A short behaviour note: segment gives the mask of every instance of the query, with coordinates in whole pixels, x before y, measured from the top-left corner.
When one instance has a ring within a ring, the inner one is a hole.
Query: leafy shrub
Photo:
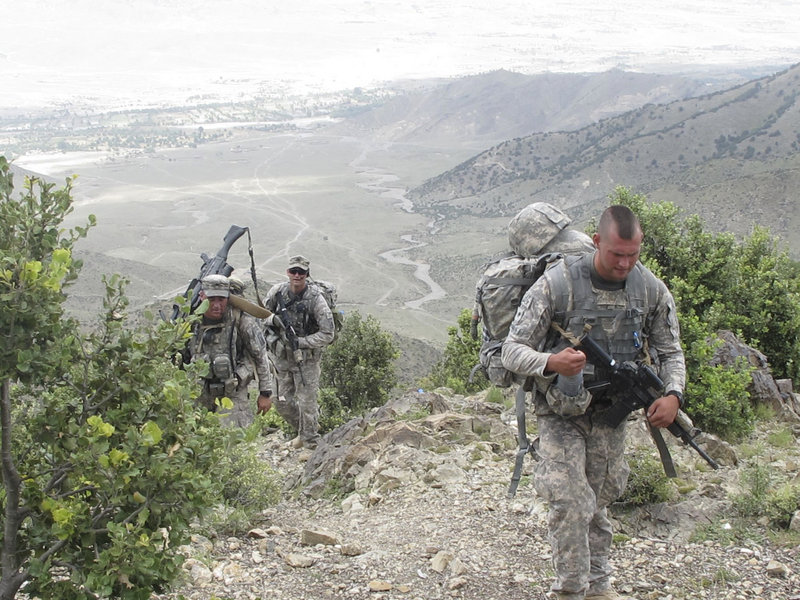
[[[790,377],[797,381],[800,374],[800,339],[796,334],[800,326],[800,264],[791,260],[764,228],[756,228],[747,239],[739,241],[730,233],[713,234],[706,231],[697,214],[682,218],[679,209],[669,202],[648,203],[645,197],[618,187],[611,195],[611,202],[626,205],[638,215],[643,229],[642,260],[665,281],[676,299],[689,380],[687,387],[687,411],[698,425],[731,441],[739,440],[751,431],[753,408],[743,388],[749,379],[744,368],[710,368],[708,364],[717,330],[730,329],[745,343],[758,349],[766,355],[776,377]]]
[[[36,178],[25,178],[22,196],[13,197],[13,179],[6,159],[0,155],[0,218],[4,233],[0,238],[0,330],[4,331],[0,352],[0,426],[2,430],[2,572],[0,598],[8,600],[24,585],[26,594],[43,600],[101,598],[145,599],[163,589],[179,572],[183,558],[176,549],[188,539],[189,525],[217,499],[212,466],[219,424],[217,416],[197,409],[193,396],[196,371],[192,364],[183,372],[171,360],[185,344],[190,334],[190,322],[149,321],[139,328],[130,327],[124,318],[128,303],[123,291],[125,282],[117,276],[105,279],[106,293],[101,321],[88,333],[63,314],[64,287],[76,277],[81,265],[71,257],[73,245],[95,224],[92,216],[87,226],[64,231],[62,221],[72,211],[71,178],[61,190]]]
[[[651,448],[637,447],[628,458],[630,473],[626,488],[619,501],[632,506],[640,506],[669,501],[675,495],[675,489],[670,480],[665,474],[659,459],[652,455]]]
[[[370,408],[381,406],[388,400],[389,394],[396,384],[393,360],[398,356],[398,350],[389,333],[382,330],[378,321],[371,314],[364,318],[355,310],[347,316],[336,342],[326,349],[322,361],[320,404],[323,409],[321,416],[321,430],[326,431]]]
[[[465,309],[458,315],[457,326],[448,328],[448,340],[442,358],[420,382],[421,388],[434,389],[438,387],[447,387],[460,394],[474,393],[490,386],[489,381],[481,371],[476,372],[473,383],[469,382],[471,370],[479,361],[480,340],[473,340],[469,332],[472,315],[471,310]]]
[[[793,516],[800,508],[800,484],[794,483],[787,483],[775,488],[771,489],[767,495],[766,512],[772,526],[781,529],[788,529]]]
[[[732,505],[740,517],[759,517],[765,515],[767,511],[767,499],[774,480],[767,468],[757,461],[743,469],[739,476],[742,487],[742,491],[731,496]]]

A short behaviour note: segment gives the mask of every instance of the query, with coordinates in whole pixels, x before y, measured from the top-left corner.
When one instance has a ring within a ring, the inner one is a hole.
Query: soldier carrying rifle
[[[604,211],[593,239],[595,252],[566,258],[545,271],[524,296],[502,349],[502,364],[506,369],[532,379],[539,435],[534,478],[535,491],[549,503],[548,526],[556,577],[550,591],[557,600],[608,600],[621,598],[611,587],[609,556],[613,532],[606,508],[623,493],[629,470],[624,457],[625,419],[614,426],[606,417],[610,409],[619,404],[621,389],[603,384],[610,374],[587,361],[587,355],[554,330],[553,323],[578,338],[587,332],[603,351],[619,362],[645,360],[652,362],[666,391],[647,407],[647,418],[651,426],[664,429],[673,423],[681,406],[686,374],[675,304],[665,284],[638,261],[643,235],[638,219],[629,208],[617,204]]]
[[[298,432],[291,444],[294,448],[315,448],[318,442],[319,415],[318,398],[322,353],[324,348],[334,340],[335,327],[332,312],[318,285],[309,285],[310,264],[308,259],[300,255],[290,258],[287,270],[288,282],[277,284],[270,289],[265,300],[265,307],[280,317],[285,329],[285,336],[270,335],[270,354],[277,371],[279,395],[274,402],[275,410]]]

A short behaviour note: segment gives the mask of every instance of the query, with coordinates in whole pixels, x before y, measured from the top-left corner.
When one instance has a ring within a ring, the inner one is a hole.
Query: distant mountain
[[[502,70],[450,80],[430,80],[409,83],[390,100],[355,116],[350,115],[344,127],[361,134],[368,133],[385,141],[421,143],[451,147],[455,141],[481,148],[509,138],[541,132],[575,130],[613,115],[617,115],[647,104],[661,104],[724,89],[752,78],[740,73],[728,73],[724,77],[698,74],[692,76],[634,73],[615,69],[602,73],[525,75]]]
[[[701,215],[711,228],[749,234],[754,223],[764,225],[787,242],[793,255],[800,258],[800,215],[797,191],[800,185],[800,65],[781,72],[721,91],[659,105],[649,104],[573,131],[538,133],[506,140],[420,185],[408,194],[416,209],[446,220],[460,216],[509,217],[532,201],[548,201],[564,208],[579,222],[596,215],[614,186],[625,185],[655,201],[666,199]],[[542,88],[539,96],[529,102],[531,112],[544,103],[552,107],[564,95],[562,90]],[[610,101],[598,105],[599,94],[583,107],[594,106],[593,115],[611,109]]]

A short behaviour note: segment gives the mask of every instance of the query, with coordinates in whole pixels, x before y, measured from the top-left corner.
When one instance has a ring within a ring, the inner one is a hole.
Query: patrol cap
[[[308,271],[309,269],[310,263],[308,259],[301,255],[297,255],[290,258],[289,261],[288,269],[299,268]]]
[[[230,292],[230,283],[228,278],[219,274],[214,274],[204,277],[201,281],[203,290],[207,298],[208,297],[228,297]]]

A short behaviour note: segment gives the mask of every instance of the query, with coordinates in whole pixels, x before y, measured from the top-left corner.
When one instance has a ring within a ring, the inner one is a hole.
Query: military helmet
[[[517,254],[524,257],[531,257],[539,255],[544,247],[562,230],[572,221],[563,211],[552,205],[542,202],[536,202],[525,207],[513,218],[508,227],[508,238],[511,249]]]
[[[543,247],[541,253],[559,253],[571,255],[593,252],[595,248],[592,238],[586,233],[572,229],[564,229],[557,234],[554,238]]]

